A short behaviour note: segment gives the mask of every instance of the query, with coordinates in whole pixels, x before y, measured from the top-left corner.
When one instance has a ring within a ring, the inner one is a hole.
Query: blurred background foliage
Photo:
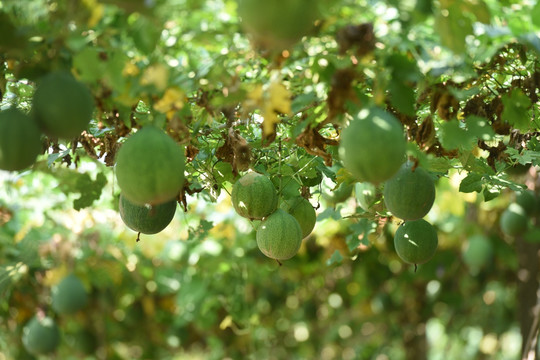
[[[540,236],[534,227],[522,238],[507,237],[499,228],[500,215],[514,199],[514,190],[538,188],[538,102],[523,100],[537,94],[540,84],[525,96],[529,80],[538,72],[540,2],[536,1],[415,0],[407,1],[327,0],[321,6],[326,20],[300,43],[277,56],[253,49],[236,15],[236,0],[0,0],[0,88],[2,109],[12,106],[30,110],[35,79],[55,68],[68,67],[93,91],[98,111],[88,132],[76,142],[52,142],[31,170],[15,173],[0,172],[0,359],[34,359],[21,344],[22,328],[38,311],[53,317],[61,330],[61,344],[52,359],[519,359],[532,323],[537,288],[538,261],[522,258],[537,255]],[[364,210],[355,192],[339,201],[332,190],[352,180],[335,166],[325,166],[325,160],[337,158],[336,144],[329,144],[319,158],[293,141],[314,126],[327,139],[337,139],[337,129],[325,119],[372,102],[386,103],[404,117],[418,114],[418,124],[409,124],[409,152],[438,177],[436,203],[427,218],[438,230],[439,248],[433,259],[416,269],[401,262],[394,251],[392,238],[399,221]],[[117,146],[133,126],[151,122],[174,129],[175,139],[191,150],[187,171],[190,194],[166,231],[135,241],[137,235],[123,225],[117,212],[118,194],[112,167]],[[271,176],[284,198],[298,194],[302,180],[323,173],[322,184],[309,188],[319,217],[314,232],[304,241],[299,254],[281,266],[260,254],[255,241],[254,224],[235,215],[228,194],[239,170],[234,163],[215,160],[231,116],[227,110],[241,103],[246,114],[260,108],[254,121],[235,124],[253,151],[254,168]],[[51,309],[51,290],[67,273],[76,273],[89,293],[89,304],[73,315],[57,315]],[[478,95],[494,106],[504,103],[506,124],[500,125],[501,108],[491,127],[459,122],[450,113]],[[347,25],[372,23],[377,41],[372,57],[335,35]],[[264,105],[291,109],[292,115],[275,126],[276,141],[260,128],[270,117]],[[430,138],[423,138],[418,125],[432,113],[435,124]],[[503,151],[475,146],[479,142],[501,140],[510,145]],[[282,83],[294,96],[290,104],[283,100]],[[530,136],[511,136],[510,126]],[[440,147],[430,148],[434,135],[440,140]],[[525,170],[509,176],[517,163]],[[522,282],[528,284],[528,295],[519,289]],[[362,69],[350,72],[351,65],[361,64]],[[446,156],[457,148],[460,156]]]

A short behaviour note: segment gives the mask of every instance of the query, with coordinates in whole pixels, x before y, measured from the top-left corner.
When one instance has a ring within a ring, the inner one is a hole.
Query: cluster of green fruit
[[[405,136],[401,123],[391,113],[376,107],[361,111],[342,132],[340,151],[340,155],[346,168],[350,171],[353,176],[364,184],[371,183],[373,187],[384,182],[384,203],[387,209],[395,216],[406,221],[397,230],[394,236],[394,243],[397,254],[403,261],[413,264],[421,264],[429,260],[434,254],[438,245],[437,233],[433,226],[426,221],[422,219],[429,211],[433,205],[435,198],[435,187],[433,179],[428,172],[408,161],[403,163],[406,153],[406,143]],[[370,193],[369,185],[361,185],[360,191]],[[367,202],[366,196],[362,196],[363,201]]]
[[[116,176],[121,192],[119,202],[119,212],[124,223],[135,232],[146,234],[154,234],[159,232],[169,225],[173,218],[177,207],[177,198],[184,184],[185,155],[183,150],[173,139],[160,129],[152,125],[146,125],[128,138],[120,148],[116,157]]]
[[[528,230],[531,225],[530,218],[537,213],[540,203],[535,193],[530,190],[525,190],[515,194],[515,199],[502,214],[500,218],[500,226],[502,231],[509,236],[518,236],[523,234]]]
[[[38,313],[24,326],[22,336],[22,344],[29,353],[37,356],[54,352],[60,343],[60,331],[54,319],[42,313]],[[71,315],[83,309],[88,304],[88,295],[86,290],[80,279],[75,274],[69,274],[60,281],[52,290],[51,305],[54,311],[59,315]]]
[[[246,32],[251,36],[251,40],[256,47],[272,51],[281,51],[289,48],[310,32],[315,27],[315,22],[321,15],[319,1],[311,0],[269,0],[265,1],[253,0],[238,0],[238,13],[242,20],[242,25]]]
[[[62,71],[55,71],[44,76],[38,83],[33,98],[31,114],[26,114],[14,107],[0,112],[0,169],[11,171],[16,171],[24,169],[30,166],[35,162],[37,157],[43,150],[41,138],[42,132],[51,137],[69,140],[79,135],[88,125],[91,119],[94,107],[92,97],[89,90],[69,73]]]
[[[250,171],[237,180],[233,186],[231,194],[232,203],[236,212],[241,216],[253,220],[263,220],[257,225],[256,236],[257,245],[263,254],[278,261],[289,259],[298,253],[303,239],[309,235],[315,226],[316,218],[316,212],[308,200],[299,196],[288,201],[283,201],[282,205],[278,210],[278,196],[273,183],[269,178],[256,172]]]

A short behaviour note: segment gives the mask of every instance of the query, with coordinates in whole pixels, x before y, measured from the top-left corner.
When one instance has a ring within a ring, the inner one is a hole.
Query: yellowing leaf
[[[277,114],[280,113],[289,115],[292,114],[291,105],[291,97],[290,93],[281,82],[276,80],[271,82],[266,90],[266,96],[263,97],[263,102],[262,115],[264,119],[263,124],[263,133],[267,136],[273,133],[276,125],[279,121]]]
[[[165,65],[161,64],[157,64],[148,67],[143,73],[140,81],[141,85],[152,85],[158,90],[163,91],[167,87],[168,73],[168,69]]]
[[[185,96],[183,91],[175,87],[171,87],[166,90],[164,96],[158,101],[154,105],[154,109],[162,113],[166,113],[168,118],[169,118],[173,115],[175,111],[180,109],[184,106]]]
[[[104,5],[97,2],[99,1],[95,0],[83,0],[84,5],[89,9],[91,13],[90,17],[88,21],[88,25],[89,27],[93,27],[100,21],[103,16],[104,12]]]
[[[126,63],[122,71],[122,75],[126,76],[135,76],[139,74],[139,69],[134,63],[130,62]]]
[[[68,271],[67,267],[65,265],[61,265],[58,267],[54,268],[47,271],[44,278],[44,285],[51,287],[57,284],[67,275]]]

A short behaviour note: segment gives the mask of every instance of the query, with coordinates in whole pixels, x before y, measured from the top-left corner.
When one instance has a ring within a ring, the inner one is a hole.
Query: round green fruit
[[[408,221],[402,224],[396,231],[394,238],[394,244],[397,254],[404,262],[412,264],[421,264],[427,262],[434,254],[438,245],[438,239],[436,230],[432,225],[423,219],[418,219],[420,220]]]
[[[516,203],[512,203],[502,214],[500,220],[500,226],[502,231],[506,234],[510,236],[515,236],[523,234],[527,230],[528,224],[528,218],[525,211],[522,206]]]
[[[146,204],[155,205],[168,202],[177,197],[184,183],[185,156],[181,147],[163,131],[152,125],[147,125],[128,138],[118,151],[116,159],[116,175],[118,183],[123,195],[134,204],[142,205]]]
[[[33,111],[39,123],[47,134],[56,137],[69,140],[80,135],[82,131],[86,129],[91,119],[94,107],[92,95],[86,86],[76,80],[69,72],[63,71],[56,71],[48,74],[39,81],[33,99]]]
[[[285,260],[289,259],[298,253],[302,242],[302,230],[297,220],[291,215],[286,212],[282,209],[278,209],[259,224],[256,234],[257,245],[263,254],[270,258],[278,260]]]
[[[35,316],[27,323],[23,329],[22,340],[23,345],[28,352],[34,355],[48,354],[56,350],[60,342],[60,333],[58,327],[52,318],[46,317]]]
[[[432,177],[423,169],[419,167],[413,170],[413,162],[406,162],[401,167],[397,173],[389,180],[384,184],[384,201],[387,208],[394,216],[406,220],[416,220],[425,216],[429,211],[433,205],[435,198],[435,186]]]
[[[384,182],[393,176],[399,169],[405,159],[406,141],[401,123],[391,114],[382,109],[374,107],[369,109],[362,110],[341,133],[341,141],[339,153],[345,167],[360,181],[365,181],[377,184]]]
[[[301,197],[297,197],[288,201],[283,202],[281,207],[295,218],[298,222],[302,231],[302,238],[306,238],[312,231],[315,225],[316,221],[316,212],[310,202],[306,199]]]
[[[138,205],[131,202],[121,194],[119,200],[119,212],[124,223],[133,230],[145,234],[155,234],[162,231],[164,229],[169,225],[173,218],[176,210],[177,204],[177,200],[172,200],[168,202],[156,205]]]
[[[278,199],[275,187],[269,178],[261,174],[254,172],[248,172],[234,183],[231,194],[232,203],[236,211],[239,215],[249,219],[261,219],[269,215],[275,211],[277,207],[277,203]]]
[[[492,245],[490,241],[486,236],[482,235],[475,235],[468,238],[468,243],[464,250],[463,255],[463,260],[472,270],[477,271],[488,263],[492,257],[493,251]]]
[[[65,336],[66,341],[70,347],[79,353],[89,355],[95,353],[98,347],[98,340],[93,332],[88,329],[79,329],[76,333],[70,334]]]
[[[323,196],[326,201],[331,204],[335,205],[345,201],[351,196],[354,186],[355,185],[342,182],[334,189],[323,192]]]
[[[241,18],[241,23],[246,32],[252,37],[251,39],[257,47],[261,47],[265,49],[279,51],[289,48],[297,42],[312,29],[320,14],[319,9],[319,5],[317,0],[268,0],[264,1],[254,0],[238,0],[238,13]]]
[[[88,295],[86,290],[80,279],[75,274],[70,274],[62,279],[59,284],[52,289],[52,308],[59,314],[72,314],[84,308],[88,302]]]
[[[537,205],[538,201],[536,195],[533,191],[529,190],[524,190],[516,193],[516,198],[515,202],[522,207],[527,215],[531,215],[535,213],[537,208]]]
[[[360,183],[356,183],[355,188],[355,195],[358,202],[361,208],[365,211],[369,211],[378,199],[380,194],[376,186],[371,183],[367,182],[362,182]]]
[[[36,158],[42,150],[42,146],[39,128],[31,118],[19,110],[14,108],[0,112],[0,169],[4,170],[13,171],[21,170],[31,165],[35,162]]]

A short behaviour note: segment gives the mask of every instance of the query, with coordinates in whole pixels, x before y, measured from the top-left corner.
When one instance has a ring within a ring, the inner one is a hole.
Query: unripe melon
[[[133,230],[145,234],[155,234],[166,228],[172,220],[176,211],[177,203],[176,199],[168,202],[152,206],[148,205],[138,205],[131,202],[121,194],[119,201],[119,212],[124,223]]]
[[[394,244],[397,254],[404,262],[412,264],[421,264],[427,262],[434,254],[438,245],[438,239],[436,230],[432,225],[423,219],[418,219],[420,220],[407,221],[400,226],[396,231],[394,238]]]
[[[302,241],[302,230],[297,220],[291,215],[282,209],[278,209],[260,223],[257,229],[256,238],[258,246],[262,253],[268,257],[278,260],[286,260],[296,255],[300,248]]]
[[[323,197],[329,204],[335,205],[345,201],[351,196],[353,189],[353,184],[349,184],[342,181],[335,189],[331,190],[329,189],[323,192]]]
[[[12,108],[0,112],[0,169],[4,170],[13,171],[21,170],[31,165],[35,162],[36,158],[42,150],[42,146],[39,128],[31,118],[16,108]]]
[[[261,174],[254,172],[249,172],[235,182],[232,189],[231,196],[232,203],[236,211],[239,215],[249,219],[261,219],[269,215],[276,210],[278,198],[275,187],[269,178]]]
[[[301,197],[297,197],[288,201],[284,201],[281,207],[295,218],[298,222],[301,228],[302,232],[302,238],[307,237],[312,231],[315,225],[316,221],[316,212],[312,205],[307,199]]]
[[[429,211],[433,205],[435,198],[435,186],[432,177],[423,169],[418,167],[413,171],[413,162],[405,162],[397,173],[384,184],[384,201],[387,208],[394,216],[406,220],[416,220],[425,216]]]
[[[140,205],[148,204],[155,205],[168,202],[177,197],[184,183],[185,156],[183,150],[175,141],[159,128],[151,125],[147,125],[129,137],[120,148],[116,157],[116,175],[118,183],[123,195],[132,203]]]
[[[48,135],[68,140],[76,137],[80,135],[82,131],[86,129],[91,119],[94,107],[93,98],[88,88],[84,85],[76,80],[69,72],[63,71],[56,71],[48,74],[39,81],[33,99],[33,112],[41,126]]]
[[[490,261],[493,254],[493,249],[492,245],[490,241],[486,236],[482,235],[474,235],[469,238],[466,246],[463,252],[463,258],[464,262],[468,265],[470,269],[476,272]]]
[[[502,213],[500,220],[500,226],[502,231],[506,234],[512,236],[517,236],[522,234],[527,231],[528,223],[528,218],[525,211],[521,206],[516,203],[511,203],[507,209]]]
[[[22,340],[23,345],[28,352],[36,356],[44,354],[48,354],[56,350],[60,342],[60,333],[56,324],[52,318],[46,317],[35,316],[27,323],[23,329]]]
[[[376,186],[371,183],[367,182],[363,182],[359,183],[356,183],[355,188],[355,195],[358,202],[361,208],[365,211],[369,211],[374,204],[377,200],[380,194]]]
[[[537,208],[537,203],[538,201],[536,195],[533,191],[527,189],[516,193],[516,198],[515,202],[522,207],[527,215],[531,215],[535,213]]]
[[[366,181],[376,184],[382,183],[396,174],[405,159],[406,141],[401,123],[391,114],[382,109],[374,107],[359,112],[346,128],[342,132],[339,153],[345,167],[360,181]]]
[[[59,314],[69,314],[74,313],[84,308],[88,302],[88,297],[86,289],[79,278],[73,274],[69,274],[57,285],[52,290],[52,308]]]
[[[280,51],[292,46],[311,30],[314,26],[315,21],[320,16],[318,0],[268,0],[264,1],[254,0],[238,0],[238,13],[241,18],[241,23],[246,32],[250,35],[255,45],[270,50]]]

